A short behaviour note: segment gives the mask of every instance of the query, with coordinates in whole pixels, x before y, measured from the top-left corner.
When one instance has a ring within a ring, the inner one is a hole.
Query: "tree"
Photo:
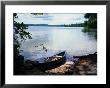
[[[20,52],[23,50],[20,50],[21,43],[27,39],[32,39],[31,35],[26,29],[29,27],[22,22],[20,23],[21,22],[17,22],[17,20],[19,17],[16,12],[15,14],[14,12],[13,17],[13,22],[14,20],[13,24],[14,22],[13,29],[14,29],[13,32],[14,32],[13,35],[13,39],[14,45],[13,43],[14,49],[14,74],[23,74],[24,73],[25,75],[25,72],[23,68],[24,64],[24,56],[20,55]],[[38,16],[39,15],[43,15],[43,13],[30,13],[30,14]]]
[[[87,19],[84,23],[84,29],[81,31],[86,32],[94,32],[94,36],[97,40],[97,13],[87,13],[83,16]]]
[[[88,20],[84,22],[85,27],[90,28],[97,28],[97,14],[95,13],[86,13],[84,17]]]
[[[14,13],[13,15],[14,23],[13,27],[14,31],[13,29],[14,33],[13,34],[14,41],[13,39],[14,45],[14,72],[15,74],[19,74],[20,67],[22,66],[24,61],[23,62],[24,57],[20,55],[21,49],[20,51],[20,46],[23,40],[24,41],[27,39],[25,38],[31,39],[32,38],[30,33],[25,30],[29,27],[27,26],[22,22],[20,23],[15,20],[18,19],[17,13]]]

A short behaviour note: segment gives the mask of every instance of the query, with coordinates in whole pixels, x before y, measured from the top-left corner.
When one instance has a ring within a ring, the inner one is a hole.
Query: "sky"
[[[18,13],[17,16],[18,14],[18,18],[16,20],[19,22],[24,22],[26,24],[46,24],[53,25],[68,24],[82,23],[87,19],[84,18],[84,14],[82,14],[70,13],[72,14],[66,13],[61,14],[63,13],[43,13],[43,15],[35,15],[28,13]]]

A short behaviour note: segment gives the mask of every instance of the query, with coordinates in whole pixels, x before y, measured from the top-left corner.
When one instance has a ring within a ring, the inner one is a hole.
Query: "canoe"
[[[97,56],[97,52],[94,52],[96,53],[86,55],[80,56],[73,56],[73,58],[90,58],[96,56]]]
[[[47,60],[43,63],[38,63],[37,66],[39,69],[44,70],[51,69],[59,66],[66,62],[65,51],[61,52],[53,56],[47,58]]]
[[[97,62],[97,52],[94,52],[96,53],[86,55],[80,56],[73,56],[73,58],[79,58],[80,60],[83,59],[90,59],[95,62]]]

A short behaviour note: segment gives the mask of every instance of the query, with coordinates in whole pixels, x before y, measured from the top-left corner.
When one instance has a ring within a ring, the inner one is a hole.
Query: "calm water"
[[[44,59],[42,58],[46,57],[54,55],[54,54],[59,52],[62,51],[66,50],[67,56],[71,56],[69,57],[76,55],[85,55],[93,53],[97,51],[97,41],[94,36],[96,34],[93,32],[86,33],[82,32],[83,27],[47,27],[29,26],[27,31],[29,31],[32,35],[32,40],[28,39],[24,42],[22,44],[21,49],[23,50],[22,54],[24,55],[26,59],[37,60],[39,60],[41,63]],[[44,50],[43,49],[43,45],[47,50],[47,52]]]

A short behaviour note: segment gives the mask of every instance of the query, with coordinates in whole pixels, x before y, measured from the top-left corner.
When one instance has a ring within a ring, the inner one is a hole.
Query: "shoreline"
[[[72,56],[75,58],[79,58],[76,60],[70,61],[66,61],[66,62],[59,66],[48,70],[48,69],[44,71],[40,69],[36,66],[35,67],[35,62],[33,61],[28,60],[24,62],[24,66],[23,64],[19,69],[19,73],[14,74],[17,75],[97,75],[97,53],[93,53],[95,54],[91,54],[82,56]]]

